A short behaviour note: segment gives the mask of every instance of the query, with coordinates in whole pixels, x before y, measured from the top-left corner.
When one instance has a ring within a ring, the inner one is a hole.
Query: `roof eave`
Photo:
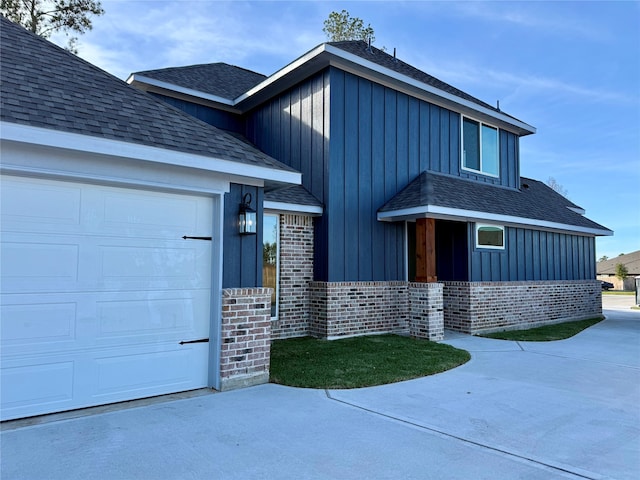
[[[302,181],[302,173],[265,166],[247,164],[226,159],[166,149],[140,144],[38,127],[24,125],[3,121],[0,124],[0,140],[45,147],[70,150],[170,165],[196,169],[230,175],[242,178],[258,179],[276,184],[290,184],[299,185]]]
[[[285,212],[289,213],[291,212],[308,214],[312,216],[321,216],[323,213],[323,207],[319,206],[309,205],[305,205],[293,203],[283,202],[278,202],[265,200],[263,203],[263,208],[268,210],[280,212]]]
[[[233,100],[199,91],[149,77],[135,73],[130,75],[126,81],[128,84],[143,91],[183,99],[189,101],[219,108],[239,114],[243,112],[236,108]]]
[[[333,65],[357,75],[366,77],[373,81],[423,99],[429,102],[457,112],[477,117],[482,120],[487,120],[522,136],[536,133],[536,128],[501,112],[497,112],[476,103],[457,96],[400,73],[394,71],[358,56],[344,51],[331,45],[324,44],[326,48],[326,52],[334,57]],[[399,89],[398,81],[405,87]],[[368,76],[365,72],[370,72]]]
[[[377,212],[378,221],[394,222],[412,220],[419,218],[430,218],[470,222],[484,222],[523,228],[532,228],[549,231],[594,236],[612,236],[614,231],[604,228],[592,228],[554,222],[536,219],[497,214],[485,212],[459,209],[434,205],[426,205],[417,207]]]
[[[224,99],[149,78],[134,74],[129,77],[128,82],[135,85],[150,85],[163,89],[167,92],[172,91],[193,97],[216,102],[245,112],[301,81],[329,66],[333,66],[378,83],[451,110],[483,120],[522,136],[536,133],[536,128],[501,112],[496,111],[444,91],[343,50],[324,42],[306,53],[233,100]]]

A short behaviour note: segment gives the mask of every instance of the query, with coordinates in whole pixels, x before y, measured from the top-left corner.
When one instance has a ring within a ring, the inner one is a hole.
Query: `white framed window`
[[[271,298],[271,318],[276,319],[278,315],[279,283],[280,234],[279,221],[279,215],[276,214],[264,213],[263,218],[263,287],[274,289]]]
[[[476,224],[475,228],[476,248],[489,249],[499,249],[503,250],[505,248],[504,233],[505,229],[503,226],[495,225]]]
[[[498,128],[490,126],[466,117],[462,117],[462,168],[483,174],[498,177],[499,175],[499,132]]]

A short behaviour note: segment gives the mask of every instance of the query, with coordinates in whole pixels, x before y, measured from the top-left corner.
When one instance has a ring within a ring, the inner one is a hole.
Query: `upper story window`
[[[498,129],[471,119],[463,117],[462,128],[462,165],[463,169],[475,171],[484,174],[499,177],[499,156]]]

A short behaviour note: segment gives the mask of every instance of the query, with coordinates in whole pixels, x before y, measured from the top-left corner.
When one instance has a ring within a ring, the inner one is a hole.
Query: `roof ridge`
[[[211,62],[209,63],[202,63],[189,65],[166,67],[159,68],[155,69],[151,69],[134,72],[132,74],[139,74],[155,72],[168,71],[173,71],[191,69],[206,67],[217,65],[224,65],[230,67],[267,78],[265,74],[251,70],[247,68],[236,65],[231,64],[224,62]]]

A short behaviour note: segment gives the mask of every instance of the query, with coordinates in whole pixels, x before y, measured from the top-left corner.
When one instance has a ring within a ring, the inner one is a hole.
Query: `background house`
[[[606,281],[612,283],[615,290],[622,290],[635,291],[635,277],[640,276],[640,250],[603,261],[597,262],[596,267],[598,280]],[[618,264],[622,264],[627,268],[628,276],[623,280],[616,277],[616,269]]]

